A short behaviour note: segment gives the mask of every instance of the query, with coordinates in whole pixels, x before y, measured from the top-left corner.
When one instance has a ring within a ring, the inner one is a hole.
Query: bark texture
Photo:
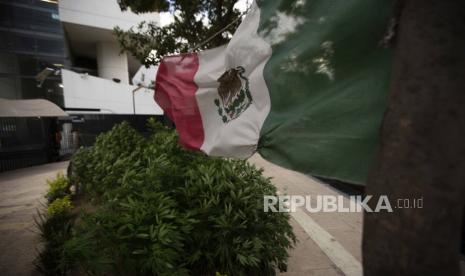
[[[395,208],[399,199],[410,198],[423,198],[423,209],[393,208],[394,213],[366,213],[364,220],[363,263],[365,275],[460,275],[459,258],[461,231],[465,194],[465,0],[404,0],[402,6],[394,49],[394,59],[388,106],[381,130],[381,143],[376,163],[369,176],[366,193],[376,196],[387,195]]]

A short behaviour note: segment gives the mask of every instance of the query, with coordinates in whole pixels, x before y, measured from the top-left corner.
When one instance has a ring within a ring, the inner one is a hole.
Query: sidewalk
[[[290,253],[288,272],[279,274],[285,276],[324,275],[362,275],[361,256],[362,224],[362,213],[308,213],[302,209],[295,213],[291,213],[293,227],[298,240],[296,247]],[[302,174],[282,168],[267,161],[256,154],[249,159],[250,163],[264,169],[264,176],[272,177],[272,181],[276,186],[281,194],[290,195],[314,196],[319,195],[342,195],[339,191],[320,181]],[[349,198],[345,197],[344,202],[345,207],[349,205]]]
[[[36,255],[36,249],[38,237],[34,229],[35,227],[33,217],[36,213],[36,210],[41,207],[41,203],[45,202],[44,196],[46,189],[46,180],[54,178],[59,171],[65,171],[67,166],[68,162],[60,162],[16,170],[0,174],[0,274],[5,276],[10,275],[34,275],[32,263]]]

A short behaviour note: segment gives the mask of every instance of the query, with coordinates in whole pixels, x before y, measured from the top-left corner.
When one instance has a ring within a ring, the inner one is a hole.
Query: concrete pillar
[[[111,80],[114,78],[120,79],[122,83],[129,84],[128,62],[126,53],[120,53],[120,49],[117,43],[105,42],[99,42],[97,45],[97,61],[98,73],[100,77]]]

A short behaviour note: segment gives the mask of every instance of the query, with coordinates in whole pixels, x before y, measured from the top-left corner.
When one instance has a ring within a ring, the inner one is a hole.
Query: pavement
[[[310,213],[304,208],[298,208],[295,212],[291,212],[291,222],[298,240],[295,248],[290,251],[290,258],[287,272],[278,274],[284,276],[290,276],[319,275],[323,276],[342,275],[362,275],[361,254],[362,230],[363,219],[362,212],[343,213],[339,212],[322,212]],[[280,195],[298,195],[309,196],[313,200],[319,195],[340,196],[345,207],[350,206],[351,201],[349,197],[319,180],[306,175],[282,168],[265,160],[257,154],[249,158],[249,163],[264,169],[264,175],[271,178],[272,183],[277,187]]]
[[[361,246],[362,242],[363,212],[325,212],[311,213],[301,209],[290,214],[295,233],[299,241],[294,249],[290,251],[288,272],[277,274],[282,276],[327,275],[363,275]],[[272,178],[271,181],[282,195],[308,195],[312,197],[319,195],[334,195],[343,197],[343,205],[347,207],[353,204],[359,205],[335,188],[312,177],[279,167],[265,160],[257,154],[249,158],[249,163],[264,169],[264,175]],[[461,276],[465,276],[465,258],[460,262]]]
[[[4,276],[15,275],[34,275],[34,269],[33,262],[36,256],[38,241],[39,241],[33,217],[45,202],[44,196],[47,188],[46,183],[46,179],[53,179],[59,171],[65,172],[68,162],[59,162],[11,171],[0,174],[0,275]]]
[[[33,218],[45,202],[44,196],[47,188],[45,180],[54,178],[58,172],[66,170],[68,162],[59,162],[7,172],[0,174],[0,275],[34,275],[33,261],[36,255],[39,242]],[[288,272],[278,274],[283,276],[318,275],[326,276],[339,275],[362,275],[361,264],[361,243],[362,213],[317,213],[311,214],[304,210],[300,209],[296,212],[291,214],[291,222],[298,240],[296,247],[290,253]],[[292,195],[340,195],[341,193],[329,186],[311,177],[282,168],[266,161],[257,154],[248,160],[257,167],[263,168],[265,176],[272,177],[272,181],[277,187],[281,194]]]

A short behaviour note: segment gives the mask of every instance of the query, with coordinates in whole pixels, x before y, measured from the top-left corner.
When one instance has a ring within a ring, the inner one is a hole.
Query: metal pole
[[[133,90],[132,92],[132,96],[133,110],[133,115],[135,115],[135,92],[138,90]]]
[[[144,87],[140,85],[137,88],[132,91],[132,95],[133,109],[133,114],[136,115],[135,104],[135,92],[136,92],[142,88]]]

